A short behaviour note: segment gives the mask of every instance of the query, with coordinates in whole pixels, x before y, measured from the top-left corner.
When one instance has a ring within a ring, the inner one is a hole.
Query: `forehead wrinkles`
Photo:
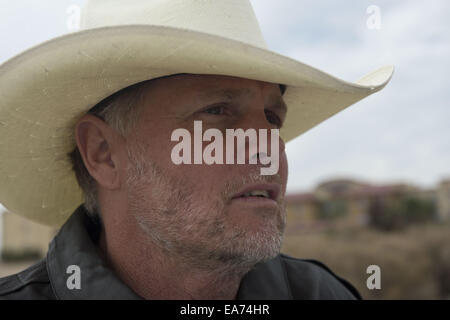
[[[230,88],[222,89],[223,88],[217,89],[207,89],[207,88],[202,92],[201,92],[199,96],[203,99],[214,98],[224,98],[230,100],[236,99],[243,96],[250,96],[254,94],[252,90],[250,88],[234,89]]]

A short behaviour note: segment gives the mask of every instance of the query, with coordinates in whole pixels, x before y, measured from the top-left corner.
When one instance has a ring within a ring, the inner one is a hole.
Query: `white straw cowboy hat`
[[[384,87],[391,77],[393,70],[391,66],[382,68],[353,83],[343,81],[302,63],[272,52],[267,49],[250,2],[246,0],[90,0],[84,8],[81,31],[56,38],[34,47],[0,65],[0,201],[8,210],[40,223],[55,226],[60,226],[83,200],[67,154],[75,148],[74,127],[77,120],[102,99],[123,88],[142,81],[179,73],[226,75],[288,85],[284,97],[288,107],[288,115],[281,136],[288,141],[330,117],[341,110]]]

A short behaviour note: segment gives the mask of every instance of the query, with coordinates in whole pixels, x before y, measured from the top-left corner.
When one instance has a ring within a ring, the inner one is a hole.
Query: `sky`
[[[410,183],[427,188],[435,186],[441,179],[450,178],[450,109],[448,105],[450,92],[446,74],[450,69],[450,18],[450,0],[347,1],[323,0],[251,0],[269,49],[308,64],[347,81],[354,81],[366,74],[384,65],[395,65],[395,73],[391,82],[384,90],[361,101],[320,124],[287,144],[289,167],[288,193],[307,192],[323,181],[336,178],[350,178],[377,184],[400,183]],[[83,4],[84,0],[0,0],[0,63],[41,42],[66,33],[73,32],[71,20],[77,7]]]

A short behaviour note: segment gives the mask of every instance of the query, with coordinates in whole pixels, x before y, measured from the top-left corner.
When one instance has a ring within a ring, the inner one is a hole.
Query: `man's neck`
[[[118,233],[114,232],[114,237],[109,238],[103,229],[100,237],[99,246],[103,256],[121,280],[143,298],[148,299],[221,299],[232,300],[236,298],[241,280],[248,270],[234,268],[218,264],[213,267],[202,269],[188,264],[182,259],[178,259],[169,255],[146,239],[139,239],[138,233],[135,232],[133,238],[124,237],[122,241]]]

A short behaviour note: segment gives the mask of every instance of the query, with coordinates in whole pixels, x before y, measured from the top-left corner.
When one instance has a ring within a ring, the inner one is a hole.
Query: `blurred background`
[[[450,92],[446,74],[450,68],[450,22],[448,18],[450,2],[443,0],[345,1],[251,0],[269,49],[308,64],[347,81],[354,81],[373,70],[392,63],[397,68],[391,82],[384,90],[346,109],[287,144],[289,167],[288,198],[288,221],[283,252],[300,258],[320,260],[342,277],[354,284],[366,299],[450,299],[450,109],[448,105]],[[14,1],[0,0],[0,63],[37,44],[57,36],[77,31],[82,0],[22,0]],[[0,277],[23,269],[45,255],[49,243],[57,230],[29,222],[0,208]],[[367,267],[374,264],[380,267],[381,289],[367,289]]]

